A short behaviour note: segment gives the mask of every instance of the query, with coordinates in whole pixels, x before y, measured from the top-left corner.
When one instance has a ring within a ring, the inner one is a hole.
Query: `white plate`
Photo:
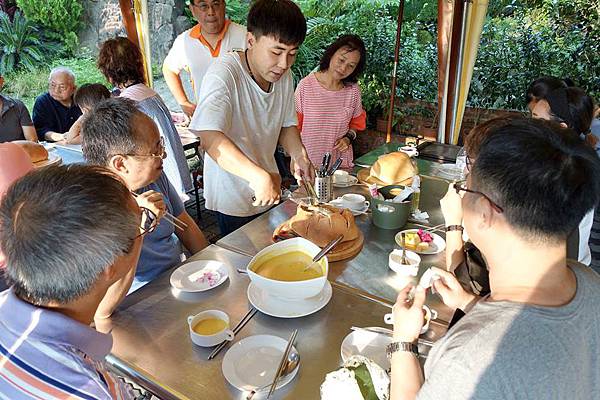
[[[242,391],[249,391],[268,384],[272,382],[288,342],[282,338],[271,335],[255,335],[240,340],[233,344],[224,356],[222,363],[222,371],[225,378],[231,385]],[[299,369],[299,365],[290,373],[278,381],[277,389],[287,384],[294,378]],[[291,351],[297,351],[294,346]],[[269,392],[266,388],[265,394]]]
[[[427,251],[422,251],[410,250],[420,254],[429,255],[433,254],[437,254],[443,251],[446,247],[446,243],[444,239],[440,236],[435,233],[430,233],[433,239],[432,244],[431,242]],[[395,236],[395,240],[398,245],[402,248],[401,244],[402,240],[401,241],[401,236],[402,232],[407,233],[413,232],[417,233],[418,229],[409,229],[398,232]]]
[[[357,210],[349,208],[345,206],[340,198],[337,198],[326,204],[328,204],[338,208],[346,208],[351,211],[354,216],[356,216],[364,214],[369,210],[369,204],[365,203],[361,209]]]
[[[336,187],[344,188],[352,186],[357,184],[358,182],[358,178],[354,176],[350,175],[349,176],[349,180],[346,182],[335,182],[335,177],[333,181],[333,186]]]
[[[464,172],[461,168],[457,168],[455,164],[440,164],[432,166],[432,175],[437,176],[441,178],[455,180],[464,180]]]
[[[49,151],[48,154],[48,159],[33,163],[34,168],[41,168],[53,165],[58,165],[62,163],[62,159],[59,154],[53,151]]]
[[[214,260],[200,260],[187,263],[176,269],[171,275],[170,282],[173,287],[179,290],[187,292],[199,292],[208,290],[216,287],[222,284],[228,277],[228,272],[227,268],[222,262]],[[206,280],[198,280],[204,272],[209,272],[219,275],[212,284]]]
[[[386,370],[390,368],[390,363],[386,355],[386,346],[393,341],[392,336],[363,330],[356,330],[347,335],[344,339],[341,346],[341,357],[344,362],[353,355],[361,355],[372,360],[382,368]]]
[[[318,311],[328,304],[332,296],[332,286],[327,280],[324,287],[320,293],[313,297],[301,300],[286,300],[272,296],[267,293],[251,282],[247,291],[248,299],[253,306],[264,314],[280,318],[297,318],[306,316],[314,313]]]

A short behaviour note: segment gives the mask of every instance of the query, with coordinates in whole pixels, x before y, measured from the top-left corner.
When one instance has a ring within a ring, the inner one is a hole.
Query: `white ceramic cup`
[[[369,206],[370,204],[363,195],[357,194],[349,193],[351,194],[345,194],[341,197],[342,203],[345,207],[357,211]]]
[[[437,319],[438,315],[437,311],[430,309],[427,305],[423,305],[423,308],[425,311],[424,323],[421,329],[420,334],[424,334],[429,329],[430,321]],[[393,313],[388,313],[384,315],[384,322],[390,325],[394,323],[393,318]]]
[[[234,333],[229,328],[230,319],[227,314],[219,310],[209,310],[198,313],[194,316],[189,316],[187,319],[189,327],[190,335],[192,342],[199,346],[206,347],[214,346],[225,341],[230,341],[234,339]],[[208,318],[217,318],[226,322],[226,328],[221,331],[211,335],[202,335],[195,332],[192,328],[200,321]]]
[[[349,182],[351,178],[350,179],[350,174],[346,171],[337,169],[333,175],[333,179],[335,183],[345,184]]]

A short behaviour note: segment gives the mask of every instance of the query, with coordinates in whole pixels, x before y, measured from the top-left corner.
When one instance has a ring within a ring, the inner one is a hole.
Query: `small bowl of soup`
[[[248,266],[248,273],[252,282],[270,295],[286,299],[303,299],[315,296],[321,292],[327,280],[328,266],[327,257],[323,257],[320,261],[311,267],[307,268],[312,263],[312,259],[321,249],[315,244],[304,238],[293,238],[270,245],[258,253],[251,261]]]

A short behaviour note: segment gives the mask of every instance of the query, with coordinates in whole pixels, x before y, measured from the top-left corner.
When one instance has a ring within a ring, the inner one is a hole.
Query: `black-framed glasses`
[[[165,159],[167,155],[165,146],[165,142],[164,137],[160,137],[159,150],[159,152],[155,154],[156,153],[144,154],[134,154],[130,153],[124,154],[115,154],[118,155],[133,157],[149,157],[156,158]]]
[[[145,207],[140,207],[141,215],[140,230],[140,234],[135,237],[134,240],[142,236],[155,230],[158,224],[158,220],[156,214],[149,209]]]
[[[485,199],[489,201],[492,207],[495,211],[499,213],[503,213],[503,208],[493,201],[490,197],[483,193],[478,191],[473,190],[466,188],[465,184],[463,183],[454,183],[453,186],[456,191],[459,195],[461,191],[479,195],[484,197]]]

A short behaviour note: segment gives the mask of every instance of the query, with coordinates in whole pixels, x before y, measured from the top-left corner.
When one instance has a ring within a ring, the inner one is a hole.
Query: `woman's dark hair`
[[[598,141],[595,136],[591,134],[590,129],[592,121],[594,117],[594,106],[592,98],[588,95],[581,88],[573,87],[567,87],[554,90],[547,94],[545,98],[549,106],[551,116],[558,122],[563,122],[570,128],[580,135],[585,135],[586,143],[595,148]]]
[[[117,38],[107,40],[102,45],[98,57],[98,68],[111,83],[115,85],[123,85],[129,83],[146,83],[142,55],[138,47],[128,39],[124,37],[115,37]]]
[[[573,86],[573,81],[567,78],[565,79],[560,79],[555,77],[549,76],[543,76],[533,81],[529,86],[526,92],[526,104],[528,104],[532,101],[542,99],[540,98],[545,98],[548,93],[556,89],[563,88],[570,86]]]
[[[360,59],[354,71],[349,76],[342,80],[343,84],[351,83],[355,83],[364,70],[366,63],[366,51],[364,43],[358,35],[341,35],[337,40],[327,47],[320,61],[319,71],[327,71],[330,65],[331,59],[336,52],[337,51],[342,48],[348,48],[348,52],[359,51],[360,55]]]
[[[271,36],[280,42],[289,45],[295,45],[300,46],[303,42],[306,36],[306,21],[299,7],[292,0],[258,0],[252,5],[247,18],[247,30],[255,36],[257,40],[262,36]]]
[[[77,89],[74,95],[74,101],[77,106],[81,108],[85,108],[90,109],[103,100],[107,99],[111,97],[109,90],[103,85],[98,83],[87,83],[89,84],[84,84]]]

